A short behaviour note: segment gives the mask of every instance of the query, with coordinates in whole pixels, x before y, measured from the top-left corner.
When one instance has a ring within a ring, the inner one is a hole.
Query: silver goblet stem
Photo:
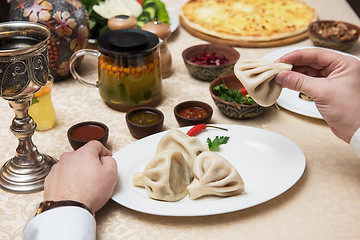
[[[43,189],[44,180],[51,169],[51,166],[57,161],[48,155],[39,153],[31,138],[34,133],[36,128],[36,124],[30,116],[29,117],[28,111],[31,101],[32,96],[26,97],[28,98],[13,100],[9,100],[9,105],[15,111],[15,116],[10,127],[11,132],[18,138],[19,143],[14,157],[6,162],[0,171],[0,187],[11,192],[27,193],[39,191]]]

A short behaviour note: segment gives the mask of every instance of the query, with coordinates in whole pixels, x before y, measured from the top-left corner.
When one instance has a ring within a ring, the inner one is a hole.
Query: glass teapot
[[[109,107],[116,110],[125,112],[135,107],[144,106],[156,106],[161,100],[162,83],[161,76],[159,47],[160,41],[156,35],[147,31],[136,29],[121,29],[106,33],[99,37],[98,42],[98,50],[86,49],[77,51],[70,59],[70,70],[74,78],[83,84],[97,87],[102,98]],[[85,55],[92,55],[98,57],[98,81],[94,83],[89,82],[80,76],[75,70],[76,60]]]

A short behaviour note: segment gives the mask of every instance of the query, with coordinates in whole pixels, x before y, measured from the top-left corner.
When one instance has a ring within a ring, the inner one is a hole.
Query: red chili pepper
[[[227,129],[215,126],[208,125],[204,124],[199,124],[197,125],[196,125],[190,129],[187,133],[187,135],[193,137],[191,136],[195,136],[197,135],[207,128],[208,127],[216,128],[219,129],[227,131],[229,130]]]
[[[245,87],[242,87],[240,91],[242,95],[244,95],[248,94],[248,93]]]
[[[195,136],[201,132],[205,129],[206,129],[206,124],[200,124],[196,125],[190,129],[187,133],[188,136]]]

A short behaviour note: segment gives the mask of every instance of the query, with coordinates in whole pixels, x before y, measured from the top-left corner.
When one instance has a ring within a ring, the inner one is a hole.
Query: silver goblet
[[[42,154],[38,151],[31,138],[34,133],[36,128],[36,124],[28,113],[28,109],[31,103],[31,99],[37,91],[41,89],[51,77],[49,73],[48,41],[50,37],[50,30],[43,25],[29,22],[14,22],[0,23],[0,96],[9,102],[10,107],[14,110],[15,116],[10,127],[11,132],[18,138],[19,143],[14,157],[7,161],[2,167],[0,171],[0,187],[7,191],[19,193],[28,193],[43,190],[44,180],[56,160],[46,154]]]

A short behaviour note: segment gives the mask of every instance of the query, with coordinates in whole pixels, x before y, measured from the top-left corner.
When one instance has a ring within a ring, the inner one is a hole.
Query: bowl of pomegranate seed
[[[216,78],[223,75],[231,74],[233,73],[234,65],[237,61],[239,59],[240,55],[238,51],[231,47],[226,45],[216,44],[210,43],[212,44],[204,44],[192,46],[186,49],[182,52],[182,56],[185,64],[191,75],[196,78],[201,80],[211,82]]]

